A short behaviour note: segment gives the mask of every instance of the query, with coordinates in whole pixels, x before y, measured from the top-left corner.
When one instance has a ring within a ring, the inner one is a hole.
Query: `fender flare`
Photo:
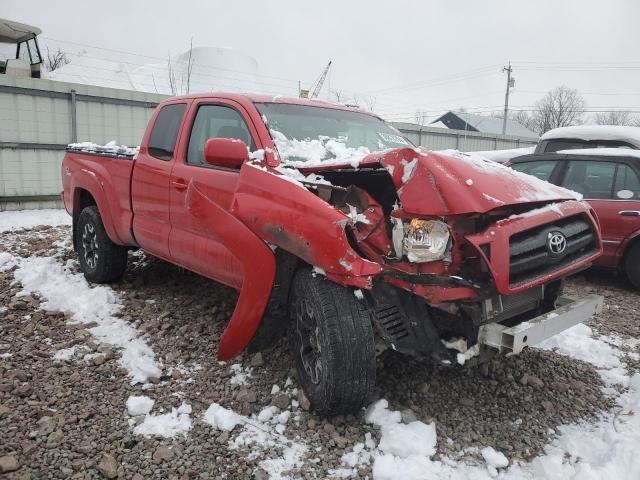
[[[244,273],[242,285],[237,303],[231,318],[220,339],[218,350],[218,359],[227,361],[242,352],[248,345],[254,336],[262,320],[263,315],[270,298],[276,271],[276,263],[275,256],[269,247],[243,223],[225,209],[210,198],[197,187],[192,179],[187,189],[186,202],[190,213],[198,218],[205,218],[208,223],[217,227],[216,233],[225,247],[239,260],[243,267]]]
[[[85,190],[91,194],[95,201],[101,217],[106,233],[113,242],[122,245],[126,245],[119,236],[115,227],[104,189],[93,173],[85,170],[79,170],[74,175],[72,186],[73,195],[72,200],[73,209],[72,216],[76,213],[76,208],[77,204],[76,200],[77,190],[81,189]]]

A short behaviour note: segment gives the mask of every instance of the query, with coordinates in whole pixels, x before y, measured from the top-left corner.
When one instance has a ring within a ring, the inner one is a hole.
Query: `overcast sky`
[[[516,80],[510,104],[515,108],[530,108],[548,89],[564,84],[581,91],[590,110],[618,108],[640,111],[640,0],[548,0],[366,1],[330,0],[314,1],[293,0],[231,1],[162,0],[146,1],[122,0],[0,0],[0,16],[38,26],[43,30],[42,44],[62,47],[73,55],[85,48],[90,54],[115,60],[126,57],[129,62],[149,63],[186,50],[192,37],[195,45],[230,47],[256,58],[264,87],[294,95],[299,79],[305,88],[317,78],[328,61],[333,60],[329,86],[350,95],[356,93],[375,98],[375,110],[391,119],[412,118],[417,108],[433,112],[464,107],[472,111],[486,112],[502,109],[506,77],[500,70],[511,59]],[[83,44],[155,57],[125,56],[112,51],[88,49]]]

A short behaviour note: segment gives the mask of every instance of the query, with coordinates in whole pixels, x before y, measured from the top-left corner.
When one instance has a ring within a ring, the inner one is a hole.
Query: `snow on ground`
[[[192,409],[189,404],[183,402],[179,408],[173,408],[169,413],[155,415],[150,413],[146,414],[143,422],[138,425],[134,428],[134,433],[146,436],[154,436],[168,438],[181,434],[186,434],[192,428],[192,424],[190,416]]]
[[[128,371],[133,383],[143,383],[152,377],[159,377],[161,373],[160,367],[155,360],[155,355],[152,349],[140,336],[139,332],[127,322],[115,316],[121,308],[117,294],[110,287],[99,285],[90,287],[81,273],[73,273],[70,268],[51,257],[42,257],[20,258],[14,257],[14,262],[18,267],[14,273],[14,278],[22,283],[24,294],[38,293],[44,301],[42,307],[47,310],[71,313],[72,322],[88,324],[96,322],[96,326],[89,329],[90,333],[99,341],[113,345],[121,349],[120,365]]]
[[[244,367],[241,363],[231,364],[230,368],[232,375],[230,382],[233,385],[246,385],[248,382],[251,375],[252,369],[249,367]]]
[[[153,407],[155,401],[147,396],[130,396],[126,403],[128,413],[130,416],[134,416],[145,415],[149,413]]]
[[[71,225],[71,216],[65,210],[59,209],[44,209],[41,210],[4,211],[0,213],[0,232],[32,228],[36,226],[45,225],[53,226],[62,225]]]
[[[479,449],[477,462],[446,457],[434,459],[437,446],[436,424],[417,421],[402,423],[402,413],[390,409],[385,398],[374,402],[365,413],[365,421],[380,428],[380,439],[377,445],[369,434],[341,457],[342,467],[328,473],[333,477],[346,478],[356,475],[359,468],[373,461],[373,478],[379,480],[391,479],[420,480],[435,478],[452,480],[473,479],[535,480],[539,478],[585,480],[609,478],[623,480],[640,478],[640,457],[636,454],[640,441],[640,373],[630,377],[621,360],[623,356],[619,348],[627,345],[637,349],[638,342],[617,337],[596,337],[588,326],[578,325],[543,343],[541,347],[593,364],[609,387],[607,393],[616,396],[618,408],[603,415],[597,422],[585,422],[559,427],[559,436],[547,446],[544,454],[527,463],[513,462],[491,444]],[[0,255],[0,271],[16,265],[15,278],[24,286],[24,294],[37,292],[44,301],[42,308],[70,312],[73,321],[97,323],[90,330],[99,341],[122,347],[121,365],[127,369],[133,381],[144,382],[150,376],[159,376],[160,370],[152,350],[129,324],[114,316],[121,308],[116,292],[105,286],[90,287],[81,275],[52,257],[19,258],[3,251]],[[286,478],[287,472],[308,462],[309,448],[302,438],[288,438],[283,434],[292,413],[270,405],[250,417],[243,416],[214,402],[202,415],[202,421],[215,429],[230,432],[229,449],[252,447],[254,458],[263,458],[258,465],[274,479]],[[170,437],[188,433],[192,427],[191,406],[186,402],[168,412],[152,413],[154,400],[145,396],[130,396],[126,405],[134,433],[146,436]],[[26,219],[33,225],[50,223],[55,217],[43,212],[27,212],[10,225],[11,230]],[[246,380],[251,372],[240,364],[230,366],[234,378]],[[81,353],[72,348],[56,351],[58,359],[73,358]],[[0,214],[0,221],[6,220],[6,214]],[[280,386],[271,391],[278,393]]]
[[[453,459],[431,460],[436,447],[435,423],[427,425],[418,421],[402,425],[400,412],[390,410],[385,399],[378,400],[367,409],[365,421],[381,427],[381,438],[378,447],[357,445],[351,453],[342,457],[343,468],[331,472],[334,477],[347,478],[357,473],[357,466],[374,457],[373,477],[377,480],[424,480],[432,478],[455,480],[500,478],[506,480],[531,480],[541,478],[553,480],[619,479],[640,479],[640,458],[636,454],[640,441],[640,373],[629,378],[620,361],[621,352],[604,339],[594,338],[592,330],[585,325],[578,325],[543,343],[542,347],[591,363],[598,368],[605,382],[610,385],[619,384],[630,387],[618,399],[618,410],[604,415],[598,422],[561,426],[559,436],[547,447],[546,452],[529,463],[515,464],[508,468],[509,459],[490,445],[480,450],[484,463],[459,462]],[[621,342],[616,338],[613,342]]]
[[[43,300],[42,308],[51,311],[62,311],[70,314],[73,322],[96,325],[88,329],[99,342],[107,343],[121,349],[120,365],[127,370],[133,383],[143,383],[153,377],[160,377],[161,370],[153,351],[135,328],[125,321],[115,316],[122,309],[118,296],[110,287],[101,285],[90,286],[81,273],[74,273],[70,264],[64,265],[55,257],[34,257],[24,258],[16,257],[7,252],[1,252],[0,257],[0,269],[4,270],[15,265],[14,278],[23,285],[22,296],[37,292]],[[0,225],[5,224],[13,230],[27,226],[69,224],[71,219],[63,210],[27,210],[18,212],[0,212]],[[71,358],[76,354],[76,350],[70,351],[57,351],[55,355],[56,360]]]
[[[301,467],[305,462],[305,456],[309,447],[299,438],[292,440],[283,435],[285,426],[289,419],[291,413],[288,409],[279,413],[279,409],[274,406],[265,407],[259,414],[248,417],[239,414],[216,403],[212,403],[203,415],[203,421],[215,429],[228,432],[235,430],[238,426],[242,427],[238,434],[228,442],[228,447],[233,450],[245,447],[252,447],[253,451],[252,455],[255,459],[263,452],[277,448],[282,449],[282,454],[274,458],[268,458],[260,462],[260,467],[268,474],[270,479],[275,480],[290,478],[285,474],[290,470]]]

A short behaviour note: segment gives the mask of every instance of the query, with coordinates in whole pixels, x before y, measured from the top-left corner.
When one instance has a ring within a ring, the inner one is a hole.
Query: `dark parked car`
[[[536,154],[521,156],[510,161],[511,167],[519,171],[581,193],[594,209],[599,219],[603,241],[604,253],[594,264],[599,266],[618,269],[624,272],[636,288],[640,289],[640,152],[627,148],[594,148],[589,149],[561,150],[557,152]]]

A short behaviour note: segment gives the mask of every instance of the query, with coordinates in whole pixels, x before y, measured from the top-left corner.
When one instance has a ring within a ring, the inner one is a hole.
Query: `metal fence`
[[[61,189],[60,166],[66,145],[78,141],[89,141],[101,144],[114,140],[123,145],[135,146],[139,144],[150,116],[156,105],[167,97],[163,95],[36,79],[0,75],[0,210],[60,206],[59,195]],[[537,140],[518,137],[486,134],[417,126],[412,124],[396,123],[396,127],[415,143],[436,150],[452,148],[464,151],[472,151],[517,148],[534,145]]]
[[[536,145],[537,139],[533,138],[513,136],[509,135],[496,135],[477,132],[458,130],[451,130],[443,128],[426,127],[422,127],[418,125],[406,123],[394,123],[393,125],[404,134],[414,143],[432,150],[454,149],[467,152],[510,149],[527,147]]]
[[[162,95],[59,82],[49,80],[24,78],[0,75],[0,210],[60,206],[59,197],[61,188],[60,165],[67,143],[79,141],[90,141],[101,144],[114,140],[123,145],[138,145],[155,106],[166,97]]]

